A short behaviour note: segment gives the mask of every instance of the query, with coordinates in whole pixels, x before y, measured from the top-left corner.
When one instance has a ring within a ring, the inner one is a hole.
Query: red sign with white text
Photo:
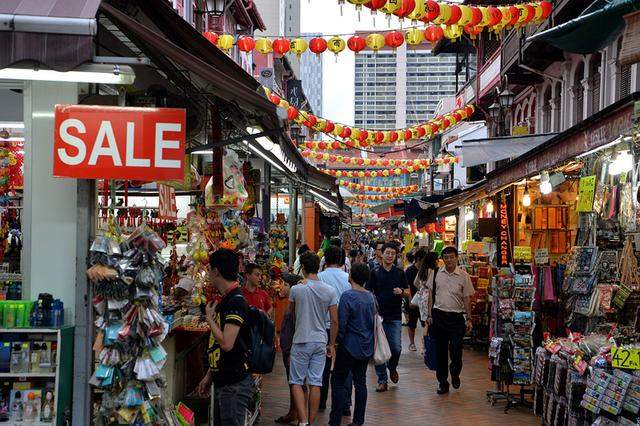
[[[177,220],[177,208],[175,194],[175,189],[168,185],[160,184],[158,185],[159,199],[159,218],[161,219],[174,221]]]
[[[54,152],[53,177],[155,181],[159,180],[169,180],[184,181],[184,172],[186,113],[184,109],[120,107],[73,105],[56,105],[54,127]]]

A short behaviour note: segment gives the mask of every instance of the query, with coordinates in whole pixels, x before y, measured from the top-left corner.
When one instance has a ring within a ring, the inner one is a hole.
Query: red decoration
[[[381,8],[386,4],[387,0],[371,0],[370,2],[364,5],[366,7],[372,10],[372,14],[373,14],[377,11],[376,10]]]
[[[340,132],[340,137],[344,139],[349,138],[352,132],[350,127],[344,127],[341,133]]]
[[[440,26],[437,26],[433,25],[435,26],[430,26],[426,28],[424,32],[425,38],[425,39],[429,41],[433,44],[435,44],[442,39],[444,35],[444,31],[443,30]]]
[[[376,131],[375,134],[374,139],[376,143],[381,143],[384,139],[384,133],[381,131]]]
[[[289,120],[293,120],[298,117],[299,113],[297,109],[295,107],[291,106],[288,109],[288,118]]]
[[[314,115],[308,114],[307,118],[307,122],[310,123],[309,127],[315,126],[317,123],[317,119]]]
[[[470,7],[472,14],[472,18],[468,25],[469,26],[474,27],[480,23],[482,21],[483,17],[482,11],[477,7],[473,6],[470,6]]]
[[[331,133],[335,128],[335,124],[332,122],[328,120],[325,123],[325,127],[324,132],[329,133]]]
[[[274,52],[282,56],[289,52],[290,48],[290,43],[288,39],[284,38],[278,38],[273,41],[272,46]]]
[[[310,40],[309,44],[309,48],[314,54],[319,55],[326,51],[328,47],[327,41],[323,38],[319,37],[315,37]]]
[[[242,36],[238,39],[237,44],[237,46],[240,51],[247,53],[252,51],[255,47],[256,43],[254,39],[252,37],[248,36]]]
[[[479,35],[482,31],[482,27],[478,26],[474,27],[470,26],[466,26],[465,25],[464,30],[467,34],[469,34],[471,39],[476,39],[477,35]]]
[[[511,15],[511,19],[508,24],[508,26],[512,26],[516,24],[519,18],[520,14],[519,10],[517,7],[513,6],[509,6],[509,8]]]
[[[365,141],[368,137],[368,131],[363,129],[361,129],[359,138],[360,142],[361,142]]]
[[[489,6],[488,8],[488,12],[490,16],[490,21],[488,25],[490,27],[492,27],[496,25],[501,22],[502,17],[502,13],[501,12],[497,7],[493,6]]]
[[[271,94],[269,97],[270,101],[275,105],[279,105],[281,100],[281,98],[275,94]]]
[[[410,129],[405,129],[404,132],[405,140],[408,141],[412,139],[413,137],[412,133]]]
[[[356,54],[365,49],[366,45],[366,40],[362,37],[358,35],[354,35],[348,39],[347,44],[348,48],[354,52]]]
[[[311,141],[307,141],[305,144],[305,147],[309,149],[313,149],[314,145],[315,144]]]
[[[425,136],[426,134],[426,133],[425,129],[421,126],[417,128],[418,137],[421,138]]]
[[[204,37],[208,40],[213,44],[216,45],[219,37],[218,34],[212,31],[207,31],[203,33]]]
[[[337,157],[335,155],[331,155],[329,158],[330,162],[335,162],[337,161]]]
[[[552,12],[552,4],[548,1],[541,1],[539,4],[542,9],[542,13],[541,18],[544,19],[548,18]]]
[[[527,15],[523,21],[524,23],[528,23],[532,21],[535,17],[535,13],[536,11],[534,7],[530,4],[525,4],[524,7],[525,7],[527,11]]]
[[[402,19],[406,17],[414,11],[416,4],[415,5],[415,0],[402,0],[402,4],[401,7],[393,14],[395,15]]]
[[[459,21],[462,16],[462,11],[459,6],[454,4],[449,5],[451,13],[451,16],[449,20],[444,23],[447,25],[453,25],[457,23]]]
[[[401,32],[397,31],[391,31],[385,35],[385,41],[387,45],[388,46],[394,49],[394,50],[401,46],[404,42],[404,36]]]
[[[456,122],[458,122],[462,120],[462,115],[460,113],[456,112],[455,112],[451,115],[455,118]]]
[[[389,134],[390,138],[388,139],[392,142],[396,142],[397,141],[399,136],[397,132],[395,131],[390,131]]]
[[[440,11],[439,4],[435,1],[431,0],[427,0],[426,3],[427,12],[425,17],[421,20],[427,24],[431,22],[439,16]]]

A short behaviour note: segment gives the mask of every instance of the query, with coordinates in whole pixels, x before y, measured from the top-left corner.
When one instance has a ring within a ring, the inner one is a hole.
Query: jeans
[[[339,346],[336,357],[336,361],[332,375],[331,384],[332,394],[329,426],[340,426],[343,410],[347,407],[346,402],[347,393],[351,389],[346,387],[347,376],[352,375],[355,389],[355,401],[352,422],[356,424],[364,424],[365,411],[367,399],[366,376],[366,372],[369,360],[360,360],[353,358],[347,350],[343,346]]]
[[[323,370],[322,385],[320,395],[320,407],[326,407],[326,403],[328,399],[329,390],[330,384],[331,368],[332,362],[331,358],[326,357],[326,361],[324,371]],[[346,378],[345,387],[346,385],[345,404],[345,408],[351,407],[352,403],[351,397],[353,385],[352,376],[350,372]],[[330,330],[327,330],[327,334],[330,335]]]
[[[253,377],[250,375],[242,380],[231,385],[214,387],[214,424],[217,426],[245,426],[247,413],[250,401],[254,394],[255,388]]]
[[[440,386],[445,389],[449,388],[448,376],[450,372],[452,378],[459,378],[462,368],[463,339],[466,332],[466,326],[463,314],[446,312],[435,309],[433,311],[433,325],[432,329],[436,340],[436,351],[437,363],[436,376]]]
[[[385,364],[379,365],[375,367],[376,372],[379,384],[387,384],[388,379],[387,372],[387,368],[391,371],[396,370],[398,365],[401,352],[401,340],[402,322],[400,319],[394,320],[396,319],[391,320],[383,319],[383,327],[391,352],[391,359]]]

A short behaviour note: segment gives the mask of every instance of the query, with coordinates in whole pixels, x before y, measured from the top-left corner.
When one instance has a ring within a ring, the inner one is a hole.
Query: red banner
[[[117,107],[73,105],[56,105],[55,114],[53,176],[58,177],[154,181],[159,180],[171,180],[184,181],[184,172],[186,114],[185,109]]]

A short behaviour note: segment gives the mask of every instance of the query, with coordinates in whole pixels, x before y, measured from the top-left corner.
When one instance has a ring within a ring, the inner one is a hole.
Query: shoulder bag
[[[383,318],[378,314],[377,302],[374,295],[372,294],[376,308],[376,311],[374,321],[374,353],[370,363],[377,365],[381,365],[386,363],[391,357],[391,351],[383,326]]]

